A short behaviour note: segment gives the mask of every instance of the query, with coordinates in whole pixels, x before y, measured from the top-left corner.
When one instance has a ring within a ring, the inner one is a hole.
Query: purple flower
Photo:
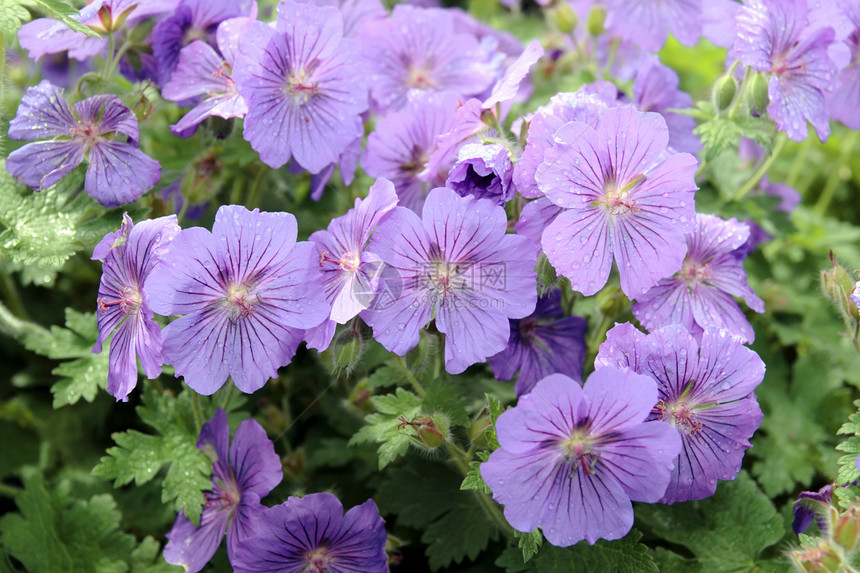
[[[665,42],[669,33],[673,34],[683,45],[693,46],[702,34],[703,24],[702,3],[707,0],[607,0],[607,17],[606,26],[609,31],[625,40],[632,41],[648,51],[655,52],[660,50]]]
[[[385,548],[387,537],[383,521],[372,498],[343,514],[343,506],[335,496],[329,493],[315,493],[300,498],[292,496],[285,502],[266,511],[257,529],[257,535],[239,544],[231,563],[237,573],[292,573],[315,572],[342,573],[386,573],[389,569]]]
[[[601,345],[594,365],[600,372],[605,367],[627,367],[656,381],[660,398],[650,418],[663,421],[677,430],[683,440],[683,447],[672,472],[672,478],[661,502],[670,503],[707,498],[715,492],[718,480],[733,480],[740,469],[745,450],[750,447],[749,439],[760,425],[762,417],[754,392],[764,377],[765,366],[758,355],[724,330],[710,327],[706,329],[699,344],[682,326],[670,325],[645,336],[628,323],[617,325],[608,332],[606,341]]]
[[[596,130],[584,123],[571,122],[555,133],[556,142],[535,174],[539,189],[554,203],[564,209],[545,230],[542,237],[542,248],[557,271],[571,280],[572,288],[587,296],[596,293],[607,281],[614,258],[618,266],[622,290],[631,298],[636,298],[681,267],[686,250],[684,234],[693,227],[696,159],[688,154],[667,155],[668,131],[660,114],[639,112],[631,107],[614,107],[604,113]]]
[[[280,459],[274,450],[273,444],[260,424],[251,418],[240,423],[231,443],[226,412],[219,408],[211,420],[204,424],[196,446],[212,458],[212,489],[205,494],[206,502],[201,515],[200,526],[196,528],[181,511],[167,536],[169,540],[164,549],[164,558],[169,563],[183,566],[188,573],[195,573],[201,570],[213,556],[226,532],[228,556],[233,560],[241,543],[258,532],[266,508],[259,501],[281,482],[283,476]]]
[[[695,118],[670,111],[676,109],[692,108],[692,97],[678,89],[679,81],[677,74],[671,69],[661,64],[658,56],[643,57],[632,88],[635,106],[641,111],[652,111],[660,113],[666,121],[669,132],[669,146],[679,152],[696,153],[701,147],[701,143],[693,131],[696,126]]]
[[[516,97],[523,83],[527,78],[532,68],[544,54],[544,49],[537,40],[532,40],[523,52],[511,64],[505,71],[501,80],[494,85],[490,97],[485,100],[481,106],[485,109],[491,109],[493,106],[511,101]]]
[[[402,294],[386,308],[362,311],[361,316],[373,329],[375,338],[387,349],[401,356],[418,344],[420,330],[433,318],[439,331],[445,334],[445,368],[452,374],[463,372],[468,366],[504,350],[509,338],[509,319],[525,317],[534,310],[536,299],[536,254],[526,238],[505,234],[507,223],[504,209],[488,200],[459,196],[449,189],[437,188],[430,192],[424,205],[422,220],[411,210],[396,208],[376,231],[369,248],[401,276]]]
[[[309,330],[306,336],[309,345],[321,351],[328,347],[334,334],[336,324],[344,324],[369,306],[374,299],[383,265],[379,257],[367,249],[372,233],[397,204],[397,198],[393,185],[387,179],[379,179],[371,187],[366,200],[356,199],[354,207],[343,216],[333,219],[326,230],[317,231],[310,236],[310,241],[317,246],[319,266],[322,270],[322,284],[327,301],[331,306],[331,317],[320,325]]]
[[[737,10],[736,21],[738,33],[733,49],[742,63],[762,72],[770,72],[768,114],[792,140],[801,141],[807,137],[807,120],[811,122],[821,140],[825,141],[830,134],[829,119],[825,105],[824,94],[837,70],[827,52],[834,39],[834,30],[830,27],[811,29],[806,26],[808,13],[806,0],[790,0],[783,2],[764,2],[760,0],[746,0],[746,4]]]
[[[18,108],[16,116],[9,124],[8,136],[12,139],[21,140],[49,139],[25,145],[9,154],[6,163],[7,171],[28,186],[40,190],[52,186],[79,165],[87,156],[88,164],[85,182],[86,192],[104,206],[113,207],[134,201],[159,181],[161,165],[136,148],[139,135],[138,122],[133,113],[115,95],[97,95],[70,106],[63,97],[62,90],[44,80],[37,85],[28,89]],[[129,141],[123,141],[117,136],[126,136]]]
[[[450,92],[415,93],[409,100],[404,110],[390,113],[377,122],[374,132],[368,136],[366,149],[361,157],[361,165],[370,177],[383,177],[391,180],[395,187],[401,205],[419,213],[429,189],[443,185],[449,166],[445,166],[424,180],[417,176],[425,167],[438,135],[446,132],[453,126],[455,110],[458,103],[457,95]]]
[[[516,191],[512,183],[512,175],[513,165],[508,148],[500,143],[469,143],[461,147],[458,153],[458,160],[451,169],[445,186],[462,196],[470,195],[479,198],[488,199],[501,206],[514,197]]]
[[[686,236],[687,254],[681,269],[671,277],[661,280],[659,284],[640,297],[633,307],[633,314],[649,332],[669,324],[680,324],[698,338],[707,326],[726,329],[746,342],[753,342],[755,333],[733,296],[740,297],[756,312],[764,312],[764,303],[748,285],[743,264],[746,254],[743,248],[750,235],[749,226],[734,219],[726,221],[712,215],[696,214],[696,228]]]
[[[834,484],[828,484],[820,488],[817,492],[807,491],[801,492],[797,497],[793,507],[793,515],[792,530],[798,535],[806,531],[816,516],[816,510],[822,506],[829,506],[831,502]],[[824,532],[826,526],[824,520],[819,518],[818,523],[820,530]]]
[[[181,51],[184,45],[194,40],[207,39],[214,35],[219,24],[228,19],[249,15],[253,9],[256,15],[256,4],[248,0],[181,0],[172,15],[159,21],[153,28],[151,36],[152,51],[158,62],[159,84],[164,85],[170,81],[179,61]]]
[[[855,284],[855,285],[850,294],[851,300],[858,306],[858,310],[860,310],[860,279]],[[857,470],[860,471],[860,469]]]
[[[557,546],[570,546],[585,538],[592,545],[600,538],[612,540],[624,537],[633,525],[632,501],[657,502],[667,487],[675,458],[681,446],[678,434],[666,425],[647,421],[657,398],[657,388],[651,379],[625,369],[605,368],[592,373],[584,387],[566,376],[555,374],[538,381],[531,393],[521,397],[516,406],[500,415],[495,425],[500,445],[480,467],[482,477],[493,492],[493,498],[504,506],[505,519],[518,531],[529,532],[540,526],[547,541]]]
[[[103,268],[98,294],[98,321],[99,335],[92,352],[101,353],[103,342],[114,332],[110,347],[107,390],[119,401],[127,401],[128,395],[136,386],[138,374],[137,365],[138,356],[147,378],[154,379],[162,372],[162,340],[160,331],[142,290],[146,280],[168,248],[171,241],[180,232],[175,216],[146,220],[134,225],[128,215],[124,214],[121,229],[105,236],[94,249],[93,260],[103,260]]]
[[[396,5],[390,19],[369,25],[359,39],[368,71],[371,101],[374,111],[381,114],[402,109],[407,104],[407,95],[411,90],[428,91],[452,91],[463,97],[478,95],[491,86],[495,78],[494,71],[487,61],[477,40],[472,35],[455,31],[455,19],[447,11],[436,9],[423,9],[405,5]]]
[[[844,0],[840,7],[844,13],[843,22],[847,20],[854,28],[844,41],[850,52],[850,60],[848,65],[840,71],[831,90],[827,95],[827,103],[830,114],[836,119],[852,129],[860,130],[860,75],[860,0]]]
[[[538,299],[535,311],[526,318],[510,321],[510,336],[507,348],[488,360],[495,376],[498,380],[510,380],[519,369],[515,389],[518,396],[527,395],[538,381],[552,374],[563,374],[581,383],[586,350],[585,345],[586,320],[577,316],[565,316],[561,306],[561,291],[554,290]]]
[[[387,17],[387,12],[380,0],[313,0],[318,6],[332,6],[338,8],[342,15],[344,23],[343,36],[349,38],[354,38],[361,34],[365,28],[375,22],[383,20]]]
[[[220,55],[208,44],[202,41],[196,41],[186,46],[180,51],[176,70],[162,90],[163,97],[172,101],[181,102],[203,96],[193,109],[171,128],[171,134],[189,136],[204,119],[213,116],[225,118],[244,117],[248,110],[246,103],[236,90],[232,77],[232,70],[238,49],[240,39],[246,32],[255,19],[255,9],[250,18],[232,18],[219,24],[216,35]]]
[[[298,3],[288,0],[279,4],[275,28],[256,21],[244,37],[233,71],[236,88],[248,103],[249,111],[244,122],[244,136],[259,153],[262,161],[274,168],[283,166],[291,157],[310,173],[317,173],[338,160],[347,147],[363,134],[363,125],[360,114],[367,109],[367,96],[363,71],[352,40],[343,38],[343,23],[341,13],[335,8]]]
[[[292,214],[249,211],[241,206],[230,205],[218,208],[212,233],[202,228],[184,229],[174,240],[172,248],[145,285],[145,293],[154,311],[166,316],[184,314],[163,329],[165,362],[176,366],[176,376],[183,376],[187,384],[198,393],[209,395],[218,390],[229,376],[240,390],[249,394],[262,387],[269,378],[277,376],[277,369],[289,363],[306,329],[317,325],[329,316],[330,309],[320,285],[320,271],[314,246],[306,242],[296,243],[297,225]]]

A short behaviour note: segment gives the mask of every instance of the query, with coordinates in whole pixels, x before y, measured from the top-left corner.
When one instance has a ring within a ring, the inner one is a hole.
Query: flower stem
[[[735,97],[727,112],[727,116],[730,118],[734,118],[740,106],[741,100],[743,102],[746,86],[752,74],[752,67],[746,66],[743,78],[735,93]],[[729,72],[733,73],[738,63],[737,59],[732,65]]]
[[[195,419],[195,423],[197,427],[198,433],[202,430],[203,423],[203,417],[199,401],[199,395],[197,392],[193,392],[192,397],[192,406],[194,414]]]
[[[8,485],[4,483],[0,482],[0,496],[10,497],[14,497],[23,491],[22,489],[14,486]]]
[[[426,392],[420,383],[415,377],[401,356],[395,356],[395,361],[404,376],[410,383],[417,394],[423,399],[426,394]]]
[[[106,83],[112,72],[115,50],[115,40],[114,33],[110,32],[108,35],[108,51],[101,77],[102,81]]]
[[[732,201],[739,201],[745,197],[758,183],[761,179],[768,171],[782,150],[786,142],[786,136],[784,132],[779,132],[776,139],[772,152],[759,166],[749,179],[745,182],[731,198]]]
[[[840,180],[841,173],[846,166],[857,141],[857,131],[851,131],[842,143],[837,166],[833,169],[831,169],[821,194],[814,207],[814,211],[821,216],[825,214],[834,196]],[[811,137],[806,138],[811,140]]]

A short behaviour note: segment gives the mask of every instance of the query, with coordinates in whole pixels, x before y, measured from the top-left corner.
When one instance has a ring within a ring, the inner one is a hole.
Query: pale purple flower
[[[555,546],[570,546],[585,538],[592,545],[600,538],[611,540],[623,538],[633,525],[632,501],[656,502],[664,495],[681,442],[678,434],[667,425],[647,420],[657,399],[657,387],[652,379],[625,369],[603,368],[593,373],[583,386],[564,375],[554,374],[538,382],[530,393],[520,397],[516,406],[501,414],[495,424],[500,446],[480,468],[483,479],[492,490],[494,499],[504,506],[505,519],[518,531],[529,532],[541,526],[544,537]]]
[[[658,56],[643,57],[632,88],[634,98],[633,103],[641,111],[652,111],[660,113],[666,121],[669,132],[669,146],[677,152],[695,153],[701,149],[701,143],[693,131],[697,125],[695,119],[686,115],[675,113],[671,110],[693,108],[692,98],[686,93],[678,89],[679,83],[678,75],[671,69],[661,64]]]
[[[766,2],[762,0],[746,0],[745,5],[738,9],[736,19],[738,34],[733,48],[741,62],[759,71],[771,73],[768,92],[769,96],[768,114],[792,140],[801,141],[807,137],[807,120],[811,122],[821,140],[825,141],[830,133],[829,118],[825,104],[824,93],[830,86],[837,69],[828,55],[828,49],[834,41],[835,31],[829,27],[812,29],[807,27],[807,0],[787,0],[783,2]]]
[[[455,22],[452,15],[443,10],[418,8],[400,4],[395,7],[389,19],[367,27],[359,39],[368,72],[368,82],[373,110],[381,114],[402,109],[406,105],[408,93],[412,90],[427,91],[452,91],[463,97],[476,96],[491,86],[495,79],[494,71],[486,60],[478,42],[473,35],[455,32]]]
[[[520,56],[507,67],[502,78],[494,85],[491,94],[482,104],[483,109],[490,109],[496,105],[511,101],[516,97],[523,83],[527,78],[532,68],[544,54],[544,49],[537,40],[532,40]]]
[[[522,235],[530,239],[537,251],[541,252],[541,243],[544,230],[547,228],[564,209],[555,204],[546,197],[542,197],[525,204],[514,227],[517,234]]]
[[[855,284],[855,285],[850,294],[851,300],[858,306],[858,310],[860,310],[860,279]],[[857,470],[860,471],[860,469]]]
[[[827,101],[828,109],[833,118],[843,123],[853,130],[860,130],[860,0],[843,0],[841,7],[844,14],[842,21],[848,21],[854,28],[845,39],[850,55],[849,63],[838,74],[831,89],[827,94]]]
[[[163,330],[165,362],[176,367],[176,377],[183,376],[187,384],[198,393],[209,395],[218,390],[229,376],[240,390],[249,394],[262,387],[269,378],[277,376],[277,369],[290,363],[306,329],[316,326],[329,316],[330,309],[321,286],[321,276],[315,247],[309,242],[296,243],[297,225],[292,214],[249,211],[241,206],[229,205],[218,208],[212,233],[202,228],[186,228],[174,240],[171,250],[152,274],[145,287],[145,293],[155,311],[165,316],[182,315]]]
[[[535,174],[539,189],[554,203],[564,209],[545,230],[542,237],[542,248],[557,271],[570,279],[572,288],[587,296],[596,293],[607,282],[614,258],[619,271],[622,290],[631,298],[636,298],[681,267],[686,250],[684,234],[693,227],[696,159],[688,154],[667,154],[668,130],[660,114],[640,112],[631,107],[614,107],[605,111],[596,130],[586,123],[571,122],[555,133],[556,143]]]
[[[399,273],[402,285],[401,295],[386,308],[365,310],[360,315],[373,329],[375,339],[394,354],[403,355],[418,344],[420,330],[433,318],[439,331],[445,334],[445,367],[452,375],[503,350],[509,339],[509,319],[525,317],[534,310],[536,299],[536,255],[527,238],[506,234],[507,219],[503,208],[488,200],[459,196],[448,188],[437,188],[430,192],[424,205],[422,219],[408,209],[396,208],[376,231],[368,248]]]
[[[320,7],[310,3],[302,4],[289,0],[279,4],[277,21],[274,28],[256,21],[243,38],[233,71],[236,88],[248,104],[249,110],[244,122],[244,136],[259,154],[262,161],[274,168],[282,167],[291,157],[302,167],[312,173],[317,173],[338,160],[347,147],[363,134],[363,124],[360,114],[367,109],[365,74],[352,40],[343,37],[343,20],[339,10],[330,6]]]
[[[104,340],[113,333],[110,346],[107,390],[119,401],[128,401],[128,395],[136,385],[138,377],[137,358],[148,378],[155,379],[162,371],[162,339],[158,324],[153,319],[153,313],[142,291],[145,282],[168,248],[171,241],[180,232],[174,215],[140,222],[135,226],[128,215],[124,214],[121,229],[105,236],[94,249],[92,259],[104,261],[98,294],[98,323],[99,335],[92,352],[100,354]]]
[[[256,535],[240,543],[230,561],[236,573],[387,573],[389,569],[385,548],[387,539],[384,523],[372,498],[344,513],[341,502],[331,493],[316,493],[299,497],[290,497],[286,502],[266,510],[257,527]]]
[[[500,143],[470,143],[462,146],[458,152],[457,161],[450,170],[445,186],[462,196],[470,195],[479,198],[489,199],[502,206],[514,197],[516,190],[513,186],[512,179],[513,164],[507,146]]]
[[[734,219],[724,220],[713,215],[697,214],[695,229],[686,235],[687,253],[681,269],[671,277],[664,279],[637,300],[633,307],[634,315],[646,329],[652,331],[669,324],[679,324],[699,338],[707,326],[726,329],[746,342],[752,342],[756,335],[734,297],[742,298],[750,308],[759,313],[764,311],[764,304],[748,284],[743,264],[746,254],[744,247],[750,235],[749,226]]]
[[[702,4],[709,0],[606,0],[607,17],[606,26],[608,31],[626,40],[636,43],[644,49],[653,52],[660,51],[670,32],[682,44],[690,46],[694,45],[702,34],[703,24]]]
[[[511,380],[519,370],[515,388],[518,397],[529,393],[538,381],[552,374],[562,374],[581,383],[586,350],[585,345],[586,320],[577,316],[565,316],[561,306],[561,290],[553,290],[538,299],[535,311],[526,318],[511,321],[511,331],[507,348],[488,360],[495,376],[498,380]]]
[[[63,97],[63,91],[44,80],[36,86],[29,87],[18,108],[16,116],[9,124],[8,137],[18,140],[47,139],[28,144],[10,153],[6,162],[7,171],[23,183],[35,189],[45,189],[55,184],[87,158],[88,164],[85,182],[85,191],[104,206],[113,207],[134,201],[158,182],[161,171],[160,165],[137,148],[139,136],[138,122],[133,112],[114,95],[96,95],[70,106]]]
[[[259,501],[283,480],[280,457],[275,453],[274,446],[259,423],[252,419],[244,420],[237,429],[231,443],[227,415],[220,407],[211,420],[204,424],[196,446],[212,459],[212,489],[205,493],[206,504],[203,508],[199,527],[195,527],[181,511],[167,536],[169,540],[164,549],[164,558],[169,563],[183,566],[188,573],[196,573],[206,565],[215,553],[226,533],[228,555],[232,561],[240,544],[259,531],[265,508]]]
[[[397,196],[393,185],[387,179],[378,179],[370,188],[367,198],[355,200],[354,208],[349,210],[345,215],[333,219],[326,230],[317,231],[310,236],[310,241],[317,246],[319,265],[322,271],[322,284],[326,298],[332,309],[330,319],[307,331],[306,336],[309,345],[321,351],[328,347],[334,334],[336,324],[344,324],[369,307],[375,296],[378,284],[384,265],[379,257],[367,248],[371,236],[377,227],[397,204]]]
[[[189,136],[204,119],[213,116],[224,118],[244,117],[248,110],[246,102],[236,90],[232,77],[232,70],[238,50],[240,38],[248,31],[256,16],[254,9],[250,18],[233,18],[222,22],[218,27],[216,33],[218,51],[205,42],[198,40],[186,46],[180,51],[177,66],[169,81],[162,89],[162,97],[177,102],[182,102],[203,96],[193,109],[171,128],[171,134]]]
[[[659,393],[659,399],[650,419],[659,420],[676,429],[683,441],[683,447],[676,460],[669,485],[661,502],[670,503],[707,498],[715,492],[718,480],[733,480],[739,472],[745,450],[750,447],[749,439],[760,425],[762,417],[754,392],[764,377],[765,365],[756,353],[742,345],[741,341],[722,329],[707,327],[699,343],[682,326],[670,325],[645,336],[628,323],[617,325],[608,332],[606,341],[601,345],[595,363],[598,373],[605,368],[629,368],[656,381]]]
[[[457,95],[451,92],[413,94],[403,111],[391,112],[376,123],[375,130],[367,137],[367,146],[361,157],[361,164],[367,174],[373,177],[383,177],[391,180],[395,187],[399,200],[399,205],[420,213],[425,198],[430,189],[444,185],[449,165],[445,165],[424,179],[417,177],[425,168],[431,152],[439,135],[448,131],[454,124],[455,111],[458,104]]]
[[[380,0],[313,0],[318,6],[332,6],[338,8],[342,15],[344,24],[343,35],[348,38],[355,38],[362,33],[365,28],[375,22],[383,20],[387,17],[387,11]]]

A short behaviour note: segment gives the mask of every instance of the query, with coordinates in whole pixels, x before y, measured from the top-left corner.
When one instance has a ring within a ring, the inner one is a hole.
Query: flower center
[[[558,446],[562,452],[566,460],[573,463],[574,469],[573,474],[578,470],[577,466],[581,467],[584,472],[590,475],[595,473],[595,467],[599,458],[599,453],[595,450],[596,440],[588,432],[588,424],[574,430],[567,439],[563,439],[558,442]]]
[[[465,277],[461,276],[467,268],[467,264],[459,262],[439,261],[430,264],[434,266],[430,273],[430,286],[436,291],[437,295],[442,297],[443,299],[455,291],[464,289],[467,285]]]
[[[435,87],[435,82],[432,78],[430,68],[425,62],[421,64],[413,64],[409,66],[406,82],[407,87],[423,90],[431,89]]]
[[[261,302],[259,295],[252,292],[251,288],[244,285],[234,284],[227,289],[226,295],[222,300],[222,304],[227,310],[229,320],[233,323],[248,316],[255,311],[254,304]]]
[[[523,340],[532,340],[535,336],[538,326],[537,318],[530,316],[519,321],[518,329],[520,336]]]
[[[232,513],[239,504],[241,498],[241,494],[234,478],[231,476],[229,483],[225,484],[220,481],[212,482],[215,484],[213,490],[205,493],[205,499],[208,507],[221,511],[228,511]]]
[[[696,420],[695,407],[687,402],[681,401],[668,404],[660,399],[652,412],[659,415],[659,420],[666,421],[677,428],[683,429],[687,433],[692,436],[703,429],[702,423]]]
[[[327,250],[322,250],[319,262],[320,269],[324,267],[326,262],[329,262],[337,264],[339,269],[351,273],[355,271],[360,264],[360,257],[358,254],[351,252],[344,253],[339,260],[326,257],[331,253]]]
[[[82,120],[78,120],[76,125],[69,130],[72,138],[82,141],[86,147],[91,147],[96,143],[100,136],[100,133],[93,124],[83,122]]]
[[[286,91],[293,99],[295,103],[303,105],[307,103],[310,99],[318,94],[318,82],[312,82],[311,73],[302,68],[289,76]]]
[[[113,301],[106,301],[104,297],[97,298],[98,307],[98,311],[105,314],[110,306],[119,305],[120,310],[126,315],[137,313],[141,303],[141,293],[133,286],[127,286],[120,292],[121,298]]]
[[[606,185],[603,197],[592,203],[592,206],[602,206],[611,215],[615,216],[628,214],[638,210],[637,201],[630,198],[630,192],[638,186],[640,182],[645,181],[645,174],[640,174],[624,185],[620,186],[615,182],[610,180]]]
[[[325,573],[333,559],[330,555],[327,554],[327,547],[320,547],[314,550],[306,552],[305,557],[307,563],[302,570],[302,573]]]
[[[689,289],[691,289],[711,278],[712,274],[707,263],[701,265],[687,258],[684,262],[682,267],[677,276],[683,280]]]

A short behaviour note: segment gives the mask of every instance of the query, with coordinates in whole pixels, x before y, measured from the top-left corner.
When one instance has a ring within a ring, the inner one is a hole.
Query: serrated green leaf
[[[150,536],[147,536],[131,554],[131,573],[180,573],[185,570],[181,566],[169,564],[164,560],[159,542]]]
[[[469,463],[471,469],[464,478],[460,486],[460,490],[475,490],[490,494],[492,493],[491,489],[485,483],[480,473],[480,468],[481,462],[473,461]]]
[[[778,543],[783,538],[784,528],[782,519],[770,501],[743,470],[734,481],[721,482],[714,496],[705,500],[675,504],[671,506],[652,504],[637,507],[637,519],[649,526],[655,534],[670,542],[685,546],[694,554],[703,571],[710,573],[736,573],[786,570],[786,563],[779,558],[771,559],[762,558],[761,554],[768,548]]]
[[[24,475],[24,491],[14,498],[21,514],[8,514],[0,518],[0,542],[10,554],[23,563],[29,571],[66,571],[102,573],[121,573],[129,570],[126,561],[135,544],[135,538],[119,530],[121,516],[112,497],[106,494],[96,495],[85,501],[70,496],[67,487],[60,486],[51,491],[47,490],[40,473],[30,472]]]
[[[492,423],[488,435],[488,440],[490,447],[494,450],[499,448],[499,444],[495,427],[497,418],[506,410],[501,401],[489,394],[485,394]]]
[[[648,548],[639,542],[642,533],[633,529],[625,538],[614,541],[600,540],[592,546],[583,541],[571,547],[563,548],[548,545],[543,548],[536,559],[537,573],[588,573],[594,571],[611,571],[615,573],[660,573]]]
[[[528,562],[537,554],[541,547],[544,539],[540,529],[536,529],[528,533],[515,532],[515,535],[518,539],[518,545],[522,552],[522,558],[524,563]]]
[[[45,11],[52,17],[61,21],[74,31],[79,32],[91,37],[100,37],[100,35],[89,27],[82,24],[72,16],[78,16],[79,12],[70,4],[62,0],[32,0],[34,4]]]
[[[464,404],[462,400],[462,396],[458,387],[451,383],[444,383],[439,380],[436,380],[427,385],[422,407],[422,413],[429,415],[437,413],[442,413],[446,415],[453,426],[468,426],[470,420]]]
[[[397,367],[387,365],[383,365],[372,372],[364,381],[365,385],[368,389],[395,386],[403,377],[403,375]]]
[[[186,390],[177,398],[164,394],[160,395],[148,385],[144,393],[143,405],[136,409],[143,421],[160,432],[159,436],[144,434],[133,430],[113,435],[117,446],[108,449],[107,454],[93,470],[94,475],[114,480],[115,487],[122,486],[133,480],[138,484],[145,483],[153,478],[163,467],[168,466],[162,484],[162,501],[171,503],[177,511],[182,510],[195,526],[199,521],[204,501],[203,491],[211,488],[211,461],[196,446],[198,435],[188,403],[190,390]]]
[[[26,22],[30,20],[31,16],[25,6],[33,6],[33,0],[8,0],[0,4],[0,45],[5,41],[8,44],[13,44],[19,28]]]
[[[379,413],[368,415],[365,419],[365,425],[350,440],[349,444],[378,443],[379,469],[381,470],[400,456],[404,455],[408,449],[410,441],[408,432],[401,431],[398,427],[401,423],[400,418],[410,420],[420,411],[421,401],[416,395],[399,387],[394,394],[376,396],[371,399]]]
[[[704,148],[705,160],[710,161],[727,151],[736,152],[742,138],[752,139],[769,153],[773,140],[772,123],[764,118],[755,118],[747,115],[743,116],[730,117],[726,115],[718,114],[711,104],[700,104],[698,107],[700,119],[703,115],[709,118],[695,128],[694,133],[700,137]]]

